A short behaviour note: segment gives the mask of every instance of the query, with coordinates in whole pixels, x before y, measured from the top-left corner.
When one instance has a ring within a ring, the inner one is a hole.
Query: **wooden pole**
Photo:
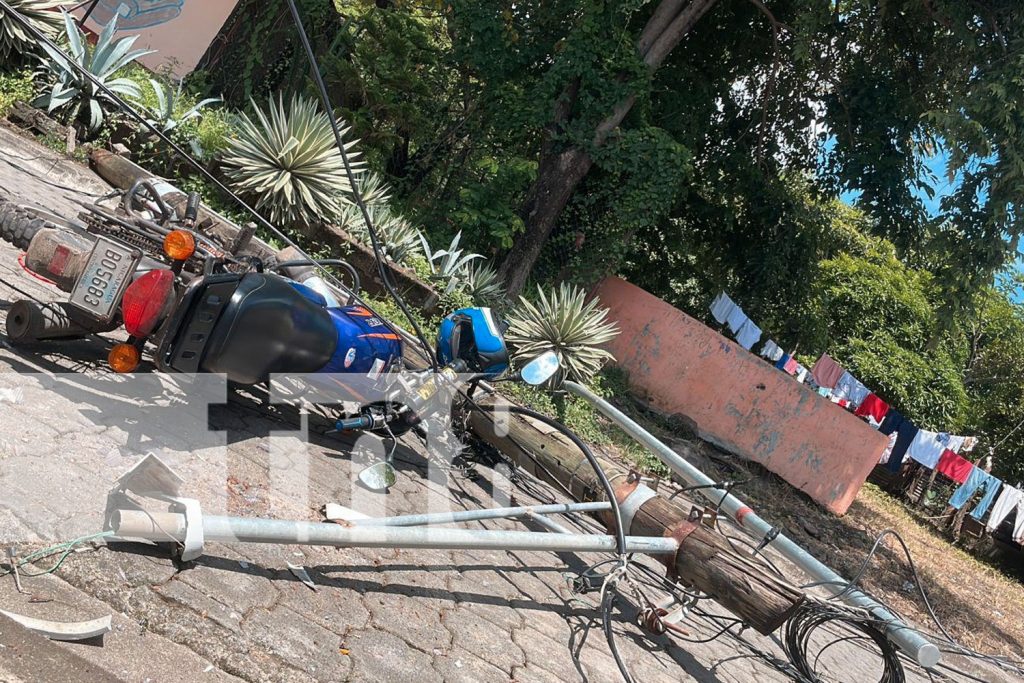
[[[674,557],[662,558],[670,574],[684,584],[711,595],[714,599],[760,633],[769,634],[778,629],[805,599],[804,592],[733,550],[722,534],[698,522],[690,521],[688,512],[681,505],[657,494],[640,505],[626,530],[627,535],[670,536],[680,539],[680,549]],[[514,459],[518,465],[535,476],[570,491],[575,499],[581,501],[606,500],[605,494],[596,475],[579,449],[553,428],[523,416],[508,414],[507,427],[504,420],[500,431],[496,428],[493,415],[473,411],[468,422],[476,435]],[[616,492],[616,496],[621,505],[639,486],[624,466],[597,456]],[[611,532],[614,522],[605,514],[602,519]],[[493,399],[483,399],[480,403],[493,405]]]

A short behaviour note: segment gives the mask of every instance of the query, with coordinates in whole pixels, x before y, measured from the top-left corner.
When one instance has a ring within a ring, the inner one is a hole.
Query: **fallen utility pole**
[[[691,521],[689,511],[635,480],[624,466],[598,456],[599,462],[615,488],[626,534],[647,537],[659,536],[675,538],[680,542],[675,555],[657,557],[680,582],[710,595],[720,604],[762,634],[769,634],[781,627],[806,598],[803,592],[783,579],[766,572],[763,567],[735,552],[721,534],[698,521]],[[520,415],[504,413],[501,417],[502,429],[497,429],[493,419],[502,409],[491,397],[477,402],[491,410],[470,412],[470,425],[477,436],[515,460],[522,469],[567,491],[578,501],[604,501],[603,489],[585,457],[575,446],[556,431]],[[602,519],[611,531],[615,522],[605,513]]]
[[[734,519],[738,525],[775,547],[782,555],[799,567],[823,586],[852,606],[865,609],[886,623],[886,637],[925,668],[933,668],[942,658],[938,647],[913,630],[882,605],[862,592],[852,587],[850,583],[758,515],[740,499],[714,485],[714,481],[615,407],[583,386],[573,382],[565,382],[564,387],[571,393],[585,399],[637,441],[644,445],[688,484],[703,487],[697,490],[702,496],[713,502]]]

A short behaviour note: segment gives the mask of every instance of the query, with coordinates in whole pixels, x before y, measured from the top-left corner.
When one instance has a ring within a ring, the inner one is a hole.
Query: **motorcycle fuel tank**
[[[331,373],[358,373],[374,379],[390,369],[402,356],[401,338],[393,328],[367,308],[355,305],[327,309],[338,332],[338,340],[332,359],[319,371]]]

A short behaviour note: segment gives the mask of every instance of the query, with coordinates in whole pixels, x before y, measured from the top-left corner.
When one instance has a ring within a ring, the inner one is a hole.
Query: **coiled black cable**
[[[821,648],[812,663],[809,659],[812,634],[819,628],[827,624],[841,624],[857,632],[856,637],[864,637],[874,642],[881,652],[884,669],[878,683],[905,683],[906,675],[897,649],[873,619],[833,604],[817,601],[806,601],[786,623],[782,640],[783,648],[794,667],[807,679],[816,683],[820,683],[822,679],[817,675],[816,664],[821,653],[833,645],[852,638],[845,637],[835,640]]]

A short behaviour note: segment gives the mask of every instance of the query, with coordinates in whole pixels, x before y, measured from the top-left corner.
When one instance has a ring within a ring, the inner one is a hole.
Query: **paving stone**
[[[481,657],[487,662],[505,672],[511,672],[515,667],[525,663],[525,656],[517,644],[504,637],[497,637],[492,623],[466,610],[454,610],[445,614],[444,625],[453,634],[453,645],[464,649]]]
[[[513,679],[507,671],[495,666],[485,657],[480,656],[479,652],[466,650],[455,646],[447,654],[434,656],[433,667],[443,678],[446,683],[507,683]]]
[[[432,668],[432,657],[411,647],[398,637],[387,633],[367,630],[350,636],[346,641],[353,664],[352,679],[360,681],[387,681],[391,683],[423,683],[443,680],[442,676]]]
[[[313,623],[294,611],[284,607],[277,607],[272,610],[258,609],[243,622],[243,630],[253,642],[299,671],[303,671],[315,680],[325,682],[346,680],[352,671],[352,659],[340,651],[343,647],[343,640],[336,634]]]

